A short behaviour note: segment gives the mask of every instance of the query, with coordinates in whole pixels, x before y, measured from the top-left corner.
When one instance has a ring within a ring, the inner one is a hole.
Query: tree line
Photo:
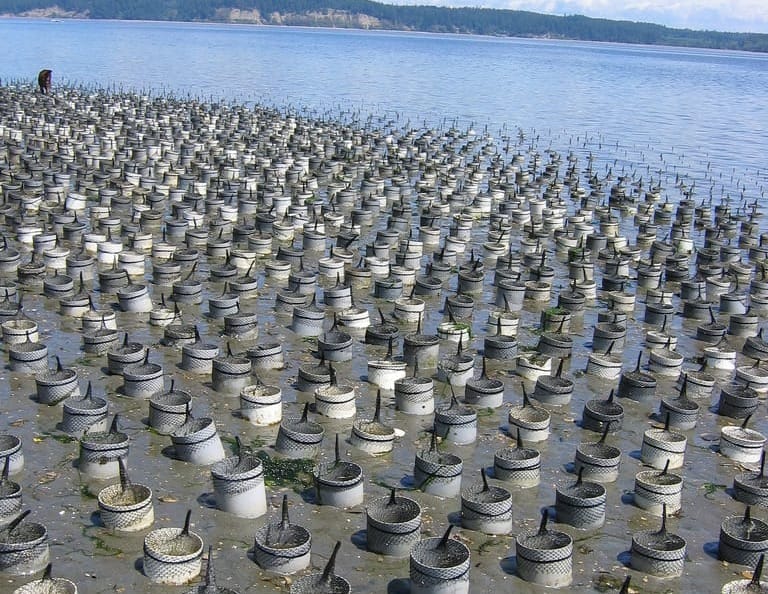
[[[451,33],[581,40],[768,52],[768,34],[734,33],[671,28],[649,23],[592,18],[579,15],[556,16],[524,11],[465,7],[455,8],[428,6],[391,5],[369,0],[110,0],[3,0],[0,13],[22,15],[42,10],[49,14],[65,14],[95,19],[205,21],[231,21],[238,15],[234,11],[249,11],[241,20],[263,24],[367,27],[381,29],[444,33]]]

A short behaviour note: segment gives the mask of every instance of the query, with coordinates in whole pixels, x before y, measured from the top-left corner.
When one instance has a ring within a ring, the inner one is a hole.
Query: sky
[[[768,0],[383,0],[390,4],[415,4],[459,7],[464,6],[532,11],[557,15],[570,15],[579,14],[591,17],[648,22],[679,28],[741,32],[768,33]]]

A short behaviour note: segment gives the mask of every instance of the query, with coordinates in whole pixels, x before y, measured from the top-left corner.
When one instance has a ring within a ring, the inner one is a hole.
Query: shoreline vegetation
[[[607,42],[744,51],[768,53],[768,34],[719,32],[672,28],[650,23],[592,18],[579,15],[556,16],[525,11],[483,8],[391,5],[367,0],[120,0],[109,2],[101,0],[6,0],[0,16],[55,19],[68,18],[229,23],[281,26],[300,26],[486,35],[491,36]]]

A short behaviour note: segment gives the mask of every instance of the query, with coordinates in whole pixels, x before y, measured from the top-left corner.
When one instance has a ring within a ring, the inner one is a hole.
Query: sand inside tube
[[[183,405],[189,402],[190,397],[188,394],[177,391],[175,392],[170,392],[153,397],[151,402],[158,405],[172,406],[177,405]]]
[[[428,463],[440,466],[449,466],[461,464],[462,460],[459,457],[449,453],[444,453],[427,450],[421,453],[421,459]]]
[[[683,548],[686,544],[685,540],[677,535],[664,532],[647,532],[634,537],[637,543],[647,548],[662,551],[674,551]]]
[[[185,535],[180,533],[180,534],[164,542],[156,543],[153,547],[154,551],[160,554],[171,556],[186,556],[191,554],[200,549],[200,543],[199,539],[189,535]]]
[[[12,449],[17,447],[21,443],[17,437],[10,435],[2,435],[0,438],[0,452],[4,452]]]
[[[34,542],[44,536],[46,532],[44,527],[38,524],[31,523],[27,524],[23,524],[11,532],[5,530],[0,533],[0,544],[15,545]]]
[[[136,485],[131,485],[123,490],[117,490],[107,494],[104,498],[105,502],[111,506],[122,507],[132,506],[145,500],[148,496],[147,489]]]
[[[48,580],[40,580],[27,584],[20,589],[19,590],[20,594],[71,594],[75,591],[72,587],[70,583],[65,582],[54,579]]]
[[[76,377],[76,372],[71,369],[63,369],[60,371],[50,371],[46,373],[40,374],[35,379],[41,383],[49,382],[51,383],[60,382]]]
[[[506,460],[527,460],[537,458],[541,455],[537,450],[529,448],[517,448],[506,448],[499,450],[498,454],[499,458]]]
[[[356,479],[362,475],[361,470],[359,466],[355,464],[343,462],[338,462],[340,463],[330,465],[324,468],[319,468],[317,474],[318,478],[324,481],[341,482],[346,482]]]
[[[550,531],[542,534],[538,533],[522,537],[518,542],[529,549],[549,550],[560,549],[569,546],[573,542],[570,536],[562,532]]]
[[[362,433],[366,433],[372,435],[385,437],[388,436],[394,436],[394,429],[378,422],[372,421],[368,422],[362,422],[357,425],[358,430]]]
[[[13,482],[9,481],[0,481],[0,498],[6,498],[17,494],[21,489],[19,485]]]
[[[300,526],[293,525],[282,526],[281,522],[270,525],[266,533],[264,541],[267,547],[284,550],[303,545],[310,537],[308,532]]]
[[[476,503],[500,503],[511,499],[509,492],[499,487],[491,487],[486,490],[482,490],[482,487],[465,492],[464,497],[469,501]]]
[[[177,428],[174,434],[177,437],[187,437],[205,429],[210,423],[210,419],[201,418],[199,419],[193,419],[182,425]]]

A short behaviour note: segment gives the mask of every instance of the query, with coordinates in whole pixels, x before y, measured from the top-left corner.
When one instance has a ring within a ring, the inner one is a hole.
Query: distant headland
[[[182,2],[177,0],[123,0],[112,2],[100,0],[10,0],[4,3],[1,15],[51,19],[70,18],[241,23],[280,26],[307,26],[468,34],[511,37],[560,39],[763,52],[768,52],[768,34],[723,32],[672,28],[650,23],[592,18],[579,15],[556,16],[525,11],[483,8],[392,5],[368,0],[186,0]]]

